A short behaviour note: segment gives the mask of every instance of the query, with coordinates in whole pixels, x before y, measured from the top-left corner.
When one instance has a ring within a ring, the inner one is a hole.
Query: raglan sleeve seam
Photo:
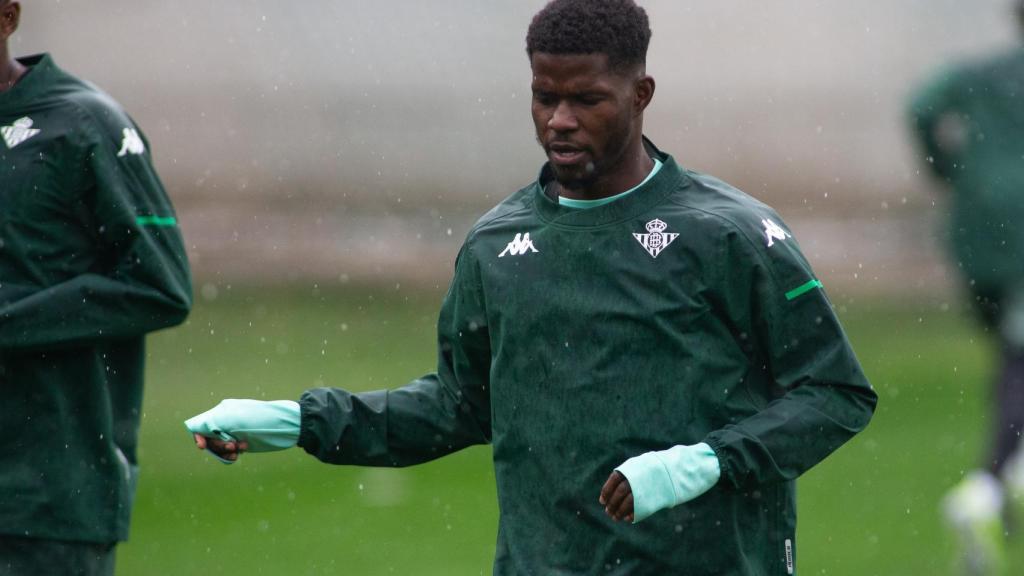
[[[466,252],[469,260],[466,264],[472,266],[471,270],[472,276],[472,286],[481,305],[485,318],[489,317],[487,309],[487,302],[484,296],[482,277],[480,266],[480,261],[476,253],[475,247],[476,241],[476,230],[467,237],[466,244]]]
[[[74,154],[75,170],[65,172],[68,184],[73,187],[73,195],[77,198],[82,198],[98,184],[93,170],[89,169],[90,156],[96,153],[96,148],[99,144],[96,137],[99,133],[98,121],[86,108],[77,102],[69,101],[68,105],[77,119],[74,125],[80,129],[72,131],[72,139],[69,141]]]

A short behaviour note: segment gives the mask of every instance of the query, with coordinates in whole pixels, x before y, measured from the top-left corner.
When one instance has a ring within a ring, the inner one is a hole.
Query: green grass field
[[[401,470],[324,466],[300,450],[250,456],[228,467],[195,450],[181,422],[226,397],[295,398],[306,388],[327,385],[359,390],[398,386],[431,369],[434,361],[433,330],[440,294],[397,290],[237,290],[221,287],[215,300],[200,299],[187,325],[151,336],[141,454],[142,472],[130,542],[119,548],[118,574],[256,574],[463,575],[490,574],[497,514],[489,448],[478,447],[423,466]],[[950,543],[940,528],[937,503],[942,493],[979,459],[991,355],[966,316],[933,302],[893,304],[848,301],[839,310],[861,360],[881,397],[871,428],[799,480],[798,572],[805,575],[910,575],[947,573]],[[1021,544],[1014,549],[1017,566],[1024,566]]]

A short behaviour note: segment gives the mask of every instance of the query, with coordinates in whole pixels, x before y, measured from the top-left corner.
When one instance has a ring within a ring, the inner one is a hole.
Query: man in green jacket
[[[990,430],[986,458],[979,469],[966,475],[944,500],[945,516],[963,537],[965,566],[974,574],[998,573],[1002,568],[1004,484],[1024,496],[1024,462],[1014,463],[1024,425],[1024,48],[1018,47],[1003,54],[944,70],[913,96],[910,113],[912,125],[929,169],[950,190],[946,241],[953,260],[986,331],[995,336],[1002,356],[994,388],[995,421]],[[1018,19],[1024,26],[1024,0],[1013,0]]]
[[[11,576],[51,574],[112,575],[115,543],[126,539],[137,474],[136,450],[143,386],[144,334],[182,322],[191,306],[190,276],[183,243],[172,207],[153,168],[146,139],[137,126],[111,97],[60,70],[48,54],[12,59],[7,41],[19,23],[20,3],[0,0],[0,391],[0,574]]]
[[[795,561],[795,479],[866,426],[877,402],[823,291],[789,231],[774,210],[714,178],[686,170],[642,136],[643,116],[656,87],[644,68],[650,33],[646,12],[629,0],[555,0],[535,16],[527,34],[536,135],[548,158],[536,182],[514,193],[478,221],[462,247],[438,321],[438,370],[398,389],[355,394],[327,387],[306,391],[298,401],[227,400],[186,423],[199,445],[230,461],[243,450],[260,451],[296,445],[328,463],[407,467],[475,444],[492,444],[500,510],[494,575],[792,574]]]

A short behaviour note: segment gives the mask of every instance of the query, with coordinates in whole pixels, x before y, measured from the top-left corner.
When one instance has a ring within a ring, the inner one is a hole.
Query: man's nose
[[[548,123],[549,128],[557,132],[563,132],[575,130],[578,126],[577,118],[571,106],[566,102],[560,102],[555,108]]]

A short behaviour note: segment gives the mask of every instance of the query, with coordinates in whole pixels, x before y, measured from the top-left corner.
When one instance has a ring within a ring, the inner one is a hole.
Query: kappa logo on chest
[[[659,219],[655,219],[645,224],[648,234],[633,233],[633,237],[640,243],[653,259],[655,258],[679,236],[679,233],[664,232],[669,225]]]

